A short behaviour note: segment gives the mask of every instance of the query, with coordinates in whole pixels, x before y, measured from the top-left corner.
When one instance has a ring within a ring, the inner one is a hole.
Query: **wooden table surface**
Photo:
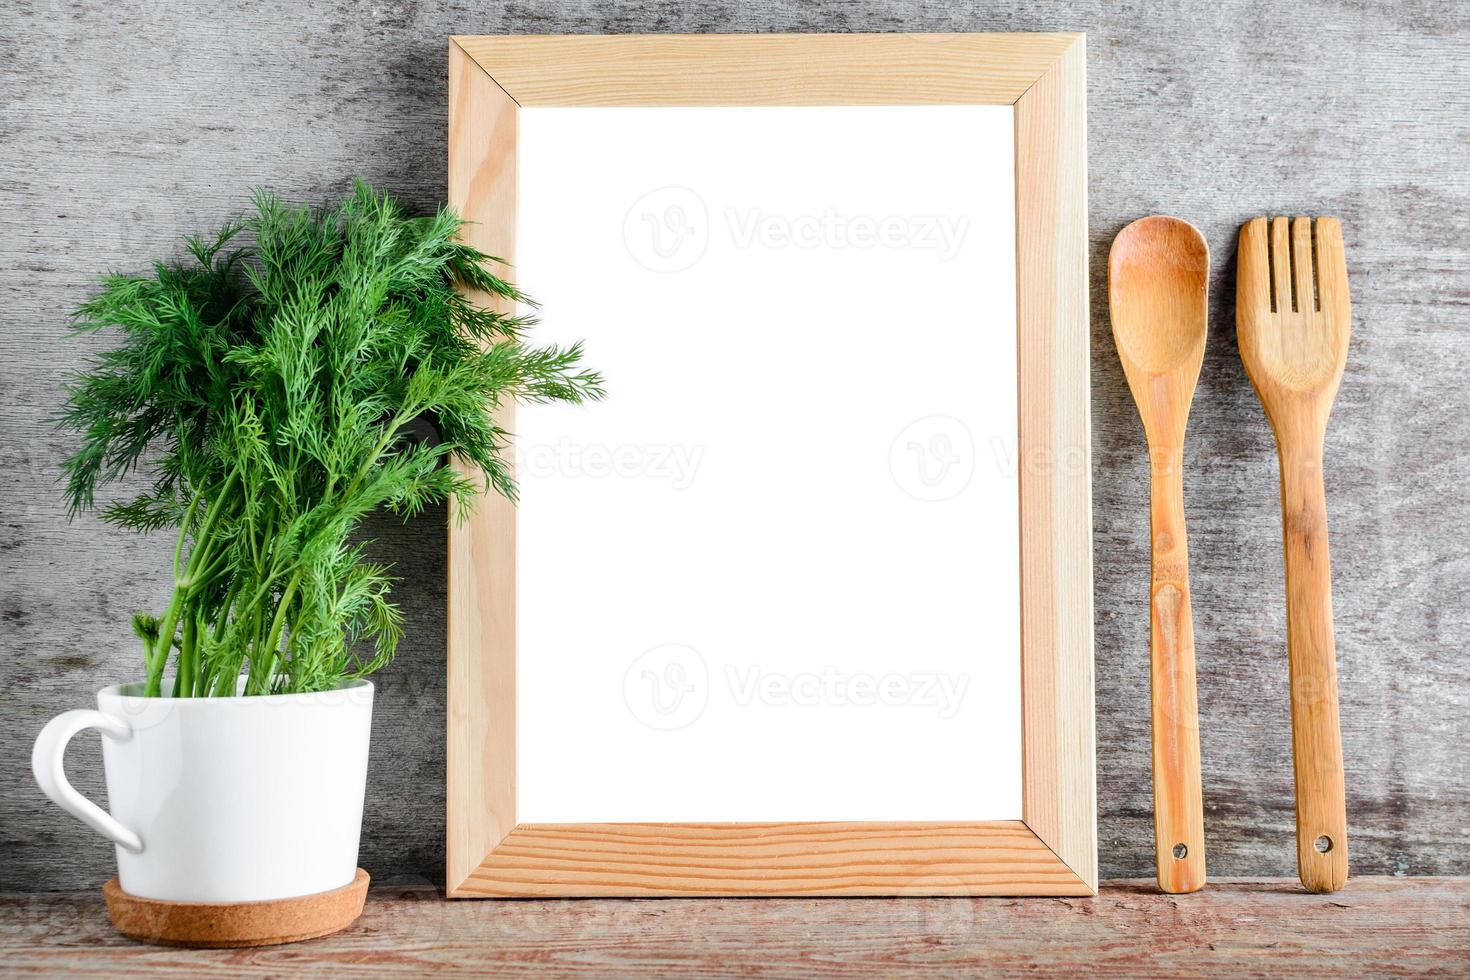
[[[73,977],[188,974],[242,975],[374,975],[472,968],[475,973],[645,977],[660,972],[686,977],[738,974],[763,976],[1062,973],[1085,970],[1089,976],[1291,976],[1470,975],[1470,878],[1361,878],[1333,896],[1306,895],[1294,880],[1217,881],[1193,896],[1159,895],[1152,881],[1111,881],[1095,899],[788,899],[445,901],[429,886],[375,888],[361,920],[344,932],[315,942],[239,951],[189,951],[137,945],[114,934],[107,921],[100,893],[0,896],[0,976],[51,973]]]

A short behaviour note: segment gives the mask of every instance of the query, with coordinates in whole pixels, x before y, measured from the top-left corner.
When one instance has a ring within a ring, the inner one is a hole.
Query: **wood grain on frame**
[[[1096,884],[1090,452],[1090,377],[1087,263],[1084,40],[1080,37],[1015,104],[1018,352],[1020,378],[1019,441],[1022,560],[1023,819],[1085,881]]]
[[[518,826],[515,821],[515,514],[510,504],[494,496],[450,532],[447,893],[452,897],[583,895],[1078,895],[1096,891],[1086,218],[1084,49],[1082,35],[728,35],[724,36],[458,37],[450,45],[449,201],[470,221],[469,241],[510,261],[515,243],[516,136],[518,106],[998,104],[1015,105],[1019,432],[1022,592],[1023,820],[974,823],[567,824]]]
[[[452,39],[522,106],[720,106],[982,104],[1012,104],[1082,35],[1068,34],[936,34],[750,35],[498,36],[458,37]]]
[[[465,515],[451,504],[448,571],[448,728],[446,752],[447,879],[450,884],[464,880],[515,826],[516,756],[515,618],[516,614],[516,515],[514,506],[498,494],[488,493]],[[450,45],[449,151],[448,200],[470,222],[461,233],[464,239],[481,250],[513,263],[517,221],[517,106],[460,48]],[[512,430],[513,405],[502,406],[497,422]],[[503,301],[480,295],[478,301],[511,312]]]
[[[1086,895],[1094,891],[1020,820],[977,823],[930,822],[520,825],[456,891],[462,895],[514,897],[570,894],[684,897],[751,895]]]

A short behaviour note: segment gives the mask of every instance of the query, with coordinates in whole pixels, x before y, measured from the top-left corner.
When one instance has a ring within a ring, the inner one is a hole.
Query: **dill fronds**
[[[406,519],[448,499],[467,509],[485,487],[513,498],[508,434],[494,423],[491,412],[505,400],[581,402],[602,397],[602,378],[581,366],[581,347],[530,346],[525,336],[534,319],[473,306],[465,291],[535,305],[489,267],[497,261],[458,240],[462,220],[447,209],[428,217],[408,216],[396,201],[359,182],[347,202],[327,209],[290,207],[263,190],[254,194],[254,214],[206,239],[188,239],[189,261],[155,264],[151,276],[110,275],[74,315],[76,332],[116,329],[122,340],[72,379],[58,423],[81,439],[63,467],[70,515],[97,509],[97,490],[142,468],[154,477],[147,491],[99,509],[104,521],[143,532],[177,528],[171,601],[161,617],[139,613],[132,625],[144,648],[148,694],[161,696],[166,667],[173,664],[173,696],[233,696],[243,672],[246,695],[323,690],[379,669],[392,657],[403,627],[388,568],[366,561],[357,533],[365,516],[384,509]],[[438,441],[414,441],[409,429],[420,418],[432,422]]]

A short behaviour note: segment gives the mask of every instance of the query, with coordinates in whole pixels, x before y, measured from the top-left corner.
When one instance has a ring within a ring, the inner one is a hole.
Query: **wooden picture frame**
[[[452,897],[804,895],[1088,895],[1097,888],[1094,751],[1084,37],[1079,34],[522,36],[453,37],[449,47],[449,201],[468,221],[467,240],[514,263],[517,222],[517,116],[521,106],[646,106],[1002,104],[1014,106],[1021,556],[1022,820],[966,823],[523,824],[516,817],[516,523],[514,505],[492,494],[449,529],[449,579],[446,893]]]

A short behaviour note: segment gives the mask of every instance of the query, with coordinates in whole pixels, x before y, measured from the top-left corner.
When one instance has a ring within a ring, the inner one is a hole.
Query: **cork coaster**
[[[266,901],[235,903],[189,903],[139,898],[122,891],[117,877],[105,883],[103,890],[110,917],[117,930],[127,937],[155,944],[197,948],[225,948],[273,945],[315,938],[337,932],[355,921],[362,912],[370,876],[359,867],[352,882],[341,888],[311,895]]]

